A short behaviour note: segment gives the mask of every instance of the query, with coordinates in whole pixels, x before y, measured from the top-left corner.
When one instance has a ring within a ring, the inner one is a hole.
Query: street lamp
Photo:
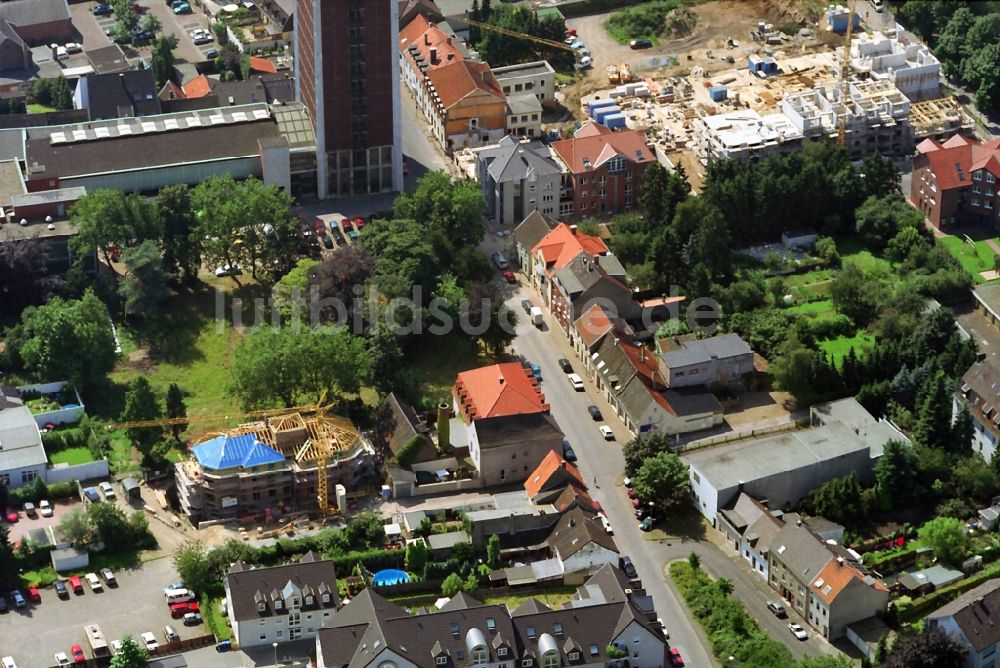
[[[273,641],[272,645],[274,653],[274,665],[277,666],[277,651],[278,643]]]

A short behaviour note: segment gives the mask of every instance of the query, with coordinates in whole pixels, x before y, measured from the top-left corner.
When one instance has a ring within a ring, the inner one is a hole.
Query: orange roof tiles
[[[524,488],[530,498],[534,498],[544,489],[551,478],[561,471],[564,479],[586,491],[586,485],[582,475],[577,468],[568,462],[551,449],[524,483]]]
[[[581,253],[586,253],[591,256],[608,254],[609,250],[605,243],[598,237],[585,234],[580,232],[574,227],[561,222],[541,240],[532,250],[532,255],[537,256],[540,252],[548,270],[556,270],[566,266]]]
[[[185,84],[183,88],[185,95],[189,98],[202,98],[212,93],[212,86],[211,82],[206,75],[202,74]]]
[[[436,26],[429,23],[424,15],[416,15],[400,32],[399,37],[400,51],[414,69],[419,71],[416,56],[420,56],[426,73],[464,59],[451,37]]]
[[[613,324],[602,307],[596,303],[583,313],[577,320],[575,324],[579,336],[588,347],[592,345],[601,337],[608,333],[613,328]]]
[[[257,56],[249,56],[249,64],[252,71],[264,73],[277,73],[277,70],[275,66],[269,59]]]
[[[545,403],[545,399],[538,383],[532,376],[530,370],[518,362],[511,362],[471,370],[459,373],[452,391],[467,423],[474,420],[501,416],[531,413],[548,412],[550,407]]]
[[[862,573],[853,567],[834,558],[830,560],[817,576],[812,585],[813,593],[829,605],[855,579],[863,582],[865,577]],[[873,588],[886,591],[885,584],[878,580],[874,580]]]
[[[447,109],[452,107],[467,96],[479,90],[483,91],[495,97],[500,101],[506,100],[503,92],[497,83],[489,65],[484,63],[476,63],[463,60],[459,60],[427,72],[427,78],[433,85],[443,106]]]
[[[620,155],[627,160],[644,164],[654,161],[653,154],[647,145],[644,133],[634,130],[625,130],[613,132],[591,121],[579,129],[571,139],[553,142],[551,146],[574,174],[579,174],[598,167],[616,155]]]
[[[1000,148],[987,144],[981,144],[977,141],[960,135],[956,135],[939,146],[933,148],[922,141],[923,150],[940,189],[945,190],[968,187],[974,182],[972,172],[981,169],[986,169],[1000,178]]]

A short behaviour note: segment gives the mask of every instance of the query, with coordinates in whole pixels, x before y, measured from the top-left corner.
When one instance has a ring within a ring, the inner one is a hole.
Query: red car
[[[637,497],[636,498],[632,498],[632,506],[634,509],[638,509],[641,507],[642,503]]]
[[[353,222],[356,229],[359,230],[363,228],[365,224],[365,219],[361,216],[353,218]]]
[[[513,272],[509,271],[503,271],[503,277],[505,281],[512,284],[518,282]]]
[[[679,668],[686,666],[680,652],[680,650],[676,647],[671,647],[669,651],[670,660],[672,665]]]
[[[313,226],[316,234],[321,235],[325,233],[326,229],[325,223],[320,218],[316,218],[313,222]]]
[[[344,218],[342,222],[343,228],[345,232],[354,229],[351,220]]]
[[[78,576],[72,576],[67,579],[68,587],[76,594],[83,594],[84,592],[81,580]]]
[[[5,519],[10,523],[14,523],[18,522],[19,518],[19,512],[14,508],[8,508],[4,514]]]
[[[39,590],[33,587],[29,587],[26,591],[26,596],[29,601],[33,603],[37,604],[41,603],[41,599]]]
[[[82,664],[86,662],[85,656],[81,646],[79,645],[73,645],[70,649],[70,653],[74,662],[75,663]]]
[[[188,602],[178,603],[170,605],[170,609],[171,617],[175,619],[182,618],[185,614],[193,612],[199,612],[200,610],[198,603],[194,601],[190,601]]]

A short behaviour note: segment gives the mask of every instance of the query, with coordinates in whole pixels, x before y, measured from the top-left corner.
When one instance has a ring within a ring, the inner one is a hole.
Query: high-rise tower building
[[[317,146],[317,187],[319,198],[338,197],[396,191],[402,189],[402,161],[397,0],[297,0],[295,31],[296,82],[298,98],[308,109],[315,126]]]

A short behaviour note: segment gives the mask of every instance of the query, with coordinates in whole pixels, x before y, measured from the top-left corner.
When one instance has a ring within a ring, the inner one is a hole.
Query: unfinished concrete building
[[[872,154],[898,156],[911,154],[914,147],[913,131],[909,119],[911,102],[888,81],[849,82],[845,104],[841,102],[840,86],[821,87],[788,95],[781,102],[781,111],[806,139],[835,139],[846,114],[846,147],[853,160]]]
[[[343,418],[321,415],[303,416],[297,412],[242,425],[192,447],[191,456],[175,464],[175,477],[180,507],[193,523],[217,520],[238,520],[263,515],[267,519],[317,508],[317,460],[326,457],[327,490],[334,490],[339,483],[349,490],[364,490],[377,476],[377,463],[373,449],[363,441],[351,423]],[[339,500],[330,500],[330,507],[336,506]]]
[[[923,44],[911,33],[896,25],[895,30],[887,30],[888,35],[881,32],[862,33],[851,40],[850,63],[853,70],[862,78],[869,78],[874,81],[885,81],[892,84],[911,101],[931,99],[939,96],[940,63],[927,46]]]
[[[741,109],[696,119],[692,122],[694,133],[694,150],[700,161],[705,164],[714,159],[746,159],[754,161],[771,154],[793,152],[801,148],[803,135],[784,114],[771,114],[763,116],[753,109]]]

